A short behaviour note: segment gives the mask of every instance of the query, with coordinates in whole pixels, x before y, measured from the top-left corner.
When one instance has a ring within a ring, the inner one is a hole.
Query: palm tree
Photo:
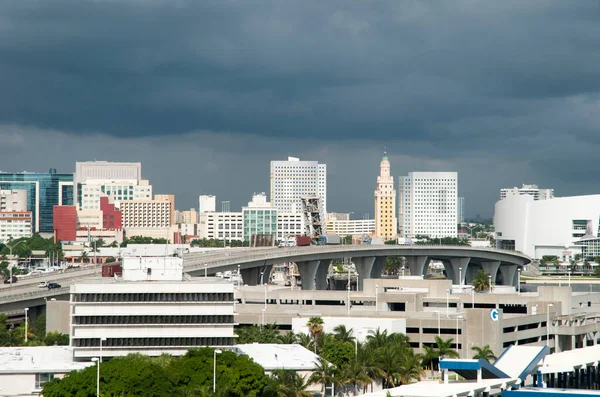
[[[423,365],[430,365],[431,367],[431,375],[432,381],[434,378],[434,373],[435,363],[438,361],[439,357],[438,351],[434,348],[436,347],[424,345],[423,347],[425,351],[425,353],[423,356]]]
[[[475,275],[472,281],[472,284],[476,292],[482,292],[488,290],[490,287],[490,282],[489,275],[482,269],[480,269]]]
[[[422,357],[411,350],[408,350],[399,364],[398,373],[398,381],[402,384],[406,384],[410,383],[414,379],[418,380],[424,375],[424,371],[421,365]]]
[[[297,339],[297,343],[309,350],[313,350],[314,346],[314,342],[311,336],[305,333],[300,333],[296,335]]]
[[[336,381],[336,377],[337,373],[333,365],[332,365],[326,360],[322,357],[318,357],[315,361],[315,367],[313,372],[309,380],[310,383],[318,383],[322,385],[322,390],[324,394],[325,391],[325,387],[330,384]]]
[[[381,331],[379,327],[374,331],[370,330],[368,335],[366,339],[368,344],[370,348],[375,349],[383,347],[387,344],[388,335],[387,330]]]
[[[459,358],[457,351],[451,348],[453,340],[453,337],[445,340],[437,336],[436,335],[435,340],[436,347],[438,354],[438,358]]]
[[[472,350],[477,352],[473,357],[473,359],[482,359],[488,362],[494,361],[498,358],[496,356],[491,349],[489,345],[488,346],[487,344],[482,347],[474,346],[473,345]]]
[[[82,251],[81,258],[81,263],[86,263],[88,259],[88,255],[87,251]]]
[[[355,338],[353,335],[353,328],[347,329],[345,325],[338,325],[333,329],[334,333],[334,338],[339,341],[344,342],[354,342]]]
[[[290,370],[279,369],[274,371],[271,375],[277,388],[276,394],[281,397],[309,397],[313,394],[309,392],[306,389],[310,384],[304,377],[294,371]]]
[[[284,334],[281,334],[277,336],[278,340],[283,344],[295,344],[299,342],[298,339],[299,339],[297,334],[296,334],[292,331],[289,332]]]
[[[308,328],[311,335],[314,341],[315,341],[314,346],[314,351],[316,355],[317,343],[317,342],[319,338],[323,331],[323,326],[324,322],[322,318],[320,317],[311,317],[307,323]]]

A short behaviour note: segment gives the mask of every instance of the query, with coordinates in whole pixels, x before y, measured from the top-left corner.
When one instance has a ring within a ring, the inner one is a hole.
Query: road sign
[[[499,312],[498,309],[491,309],[490,312],[490,317],[492,321],[498,321],[499,316]]]

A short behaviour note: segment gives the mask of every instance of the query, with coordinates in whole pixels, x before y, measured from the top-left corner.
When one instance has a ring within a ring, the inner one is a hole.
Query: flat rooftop
[[[96,364],[89,362],[74,362],[72,348],[65,346],[33,346],[31,347],[0,347],[0,374],[21,373],[37,373],[41,372],[56,373],[66,373],[75,370],[79,370]]]
[[[252,344],[243,344],[233,346],[232,350],[237,353],[245,354],[252,358],[256,363],[262,366],[265,370],[270,371],[281,369],[285,369],[305,371],[312,371],[316,368],[316,363],[319,357],[309,350],[298,344],[262,344],[254,343]]]
[[[108,277],[94,276],[77,279],[76,284],[145,284],[149,283],[154,284],[172,284],[176,283],[197,284],[233,284],[229,281],[219,277],[186,277],[185,274],[182,280],[167,280],[135,281],[125,280],[120,277]]]

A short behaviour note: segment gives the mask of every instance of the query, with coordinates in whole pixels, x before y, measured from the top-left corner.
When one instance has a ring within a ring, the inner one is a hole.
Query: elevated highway
[[[227,249],[217,252],[205,253],[192,253],[184,255],[184,267],[186,272],[194,276],[232,270],[240,269],[245,284],[254,285],[266,282],[264,274],[269,274],[271,267],[275,264],[293,262],[297,264],[303,284],[302,289],[325,289],[327,273],[332,260],[339,258],[351,258],[355,265],[359,274],[359,288],[362,288],[362,279],[367,278],[379,278],[382,273],[385,261],[390,256],[404,256],[412,275],[424,275],[431,260],[439,261],[443,263],[447,277],[455,284],[468,283],[481,268],[491,276],[493,281],[500,285],[517,285],[517,270],[523,267],[531,261],[529,257],[518,252],[486,248],[475,248],[467,246],[409,246],[387,245],[337,245],[335,246],[320,246],[254,249]]]

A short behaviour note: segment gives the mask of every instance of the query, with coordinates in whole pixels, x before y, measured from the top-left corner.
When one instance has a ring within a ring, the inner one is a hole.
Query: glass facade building
[[[277,209],[265,208],[262,209],[258,208],[243,208],[243,220],[244,230],[243,235],[244,241],[250,241],[251,236],[254,234],[264,234],[277,236],[277,228],[278,220]]]
[[[27,190],[27,210],[32,212],[32,227],[34,232],[49,233],[53,233],[53,207],[56,205],[73,205],[73,174],[58,174],[55,169],[50,169],[49,173],[0,173],[0,189],[14,189]]]

